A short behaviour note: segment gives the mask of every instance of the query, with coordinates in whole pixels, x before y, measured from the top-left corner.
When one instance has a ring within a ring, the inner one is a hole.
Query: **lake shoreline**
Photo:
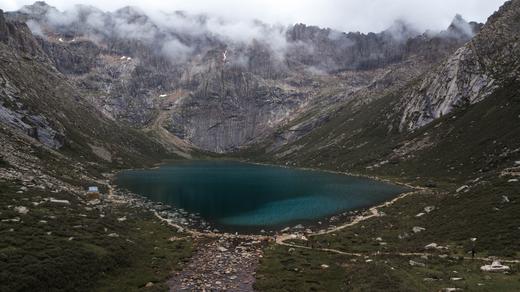
[[[411,184],[380,177],[361,174],[304,167],[296,167],[236,159],[194,159],[193,161],[226,161],[243,163],[253,165],[266,166],[289,169],[318,172],[368,179],[396,186],[406,187],[408,190],[399,194],[390,200],[386,200],[378,202],[372,205],[353,210],[340,212],[319,219],[305,220],[300,220],[305,224],[304,228],[293,228],[302,224],[298,224],[292,227],[288,226],[293,224],[283,224],[284,227],[279,226],[275,228],[264,228],[269,229],[264,232],[251,232],[224,230],[215,232],[206,230],[196,227],[184,227],[184,229],[199,233],[213,233],[227,235],[236,233],[237,234],[262,237],[268,235],[274,235],[290,231],[311,234],[319,234],[338,227],[339,226],[347,225],[364,214],[375,208],[379,208],[416,192],[419,191],[429,190],[428,188],[411,185]],[[129,193],[129,191],[119,186],[115,183],[115,177],[123,171],[156,169],[162,166],[170,164],[176,164],[179,162],[186,162],[186,160],[166,160],[159,163],[154,164],[154,166],[146,168],[127,169],[110,172],[109,176],[110,186],[115,189],[119,189]],[[172,212],[179,210],[184,210],[171,205]],[[141,195],[137,195],[145,200],[154,201]],[[160,209],[153,212],[165,211]],[[184,217],[188,218],[189,214]],[[168,218],[160,218],[168,220]]]

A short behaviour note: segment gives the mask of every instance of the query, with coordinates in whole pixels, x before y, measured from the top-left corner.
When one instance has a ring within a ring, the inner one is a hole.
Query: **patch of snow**
[[[223,53],[222,58],[223,63],[226,63],[227,59],[227,52],[229,51],[225,50]]]

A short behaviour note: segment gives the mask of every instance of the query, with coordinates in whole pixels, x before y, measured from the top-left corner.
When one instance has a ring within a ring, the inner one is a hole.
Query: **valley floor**
[[[451,288],[467,291],[518,291],[520,284],[520,184],[517,179],[518,167],[513,167],[461,183],[444,183],[437,178],[437,187],[417,189],[392,201],[370,209],[324,232],[305,234],[293,229],[275,236],[247,236],[200,232],[180,228],[158,215],[154,205],[116,189],[103,203],[90,205],[82,198],[81,189],[39,173],[36,169],[18,171],[4,164],[1,168],[0,195],[0,291],[68,290],[85,291],[190,291],[194,290],[269,291],[434,291]],[[508,272],[493,273],[481,271],[481,266],[490,264],[494,259],[511,268]],[[471,255],[472,243],[471,238],[475,238],[475,259]]]
[[[90,206],[72,199],[66,190],[58,191],[56,186],[42,184],[30,176],[27,181],[2,180],[2,209],[0,227],[4,235],[0,241],[2,291],[26,291],[36,287],[53,290],[57,287],[102,291],[191,291],[196,290],[271,291],[435,291],[452,288],[462,291],[517,291],[520,286],[520,224],[520,183],[508,176],[495,176],[469,182],[462,188],[454,186],[418,190],[401,196],[393,201],[373,208],[335,228],[314,234],[304,234],[294,230],[274,236],[238,236],[182,230],[147,209],[154,208],[117,190],[101,205]],[[511,268],[507,273],[493,273],[481,271],[481,266],[491,264],[495,259]],[[476,258],[471,257],[471,238],[475,238]]]

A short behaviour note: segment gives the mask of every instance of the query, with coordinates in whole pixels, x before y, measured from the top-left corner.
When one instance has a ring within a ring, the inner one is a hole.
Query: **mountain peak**
[[[457,37],[461,37],[470,38],[474,36],[475,32],[475,31],[473,27],[469,22],[465,20],[461,14],[456,14],[447,30],[447,31],[450,36]]]
[[[46,2],[42,1],[37,1],[32,4],[23,6],[20,10],[22,12],[35,15],[44,15],[49,11],[54,9],[55,10],[56,8],[47,4]]]

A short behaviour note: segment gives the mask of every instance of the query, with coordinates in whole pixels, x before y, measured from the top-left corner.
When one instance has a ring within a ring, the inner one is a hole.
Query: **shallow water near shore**
[[[299,224],[307,224],[342,212],[366,208],[391,199],[406,191],[403,187],[369,179],[318,171],[303,170],[243,163],[232,161],[188,161],[165,165],[158,168],[146,170],[134,170],[124,171],[116,176],[116,185],[155,201],[164,203],[200,216],[214,227],[227,231],[258,231],[262,229],[269,230]]]

